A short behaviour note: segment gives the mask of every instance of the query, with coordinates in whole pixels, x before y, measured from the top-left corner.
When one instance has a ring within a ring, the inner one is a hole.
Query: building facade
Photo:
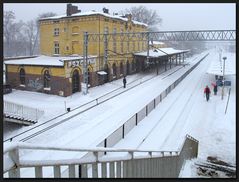
[[[130,14],[124,16],[114,15],[110,15],[108,9],[103,9],[103,12],[92,11],[83,13],[76,7],[68,3],[65,15],[39,19],[40,33],[40,51],[42,56],[34,58],[11,60],[5,61],[6,67],[6,79],[9,84],[18,89],[43,92],[53,94],[68,96],[73,93],[82,91],[81,84],[84,80],[83,56],[84,52],[84,33],[86,32],[92,37],[87,40],[88,46],[88,59],[87,70],[88,86],[93,87],[136,72],[136,62],[134,58],[134,53],[147,50],[147,39],[141,39],[136,36],[127,41],[128,33],[143,32],[147,32],[147,25],[133,20]],[[94,39],[94,34],[98,35]],[[109,38],[105,40],[104,36]]]

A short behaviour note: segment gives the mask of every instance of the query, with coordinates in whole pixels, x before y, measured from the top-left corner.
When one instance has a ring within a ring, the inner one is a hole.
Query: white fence
[[[79,148],[73,148],[50,146],[43,146],[30,144],[20,143],[5,148],[4,153],[4,177],[17,178],[21,178],[21,169],[28,168],[34,168],[33,173],[33,177],[38,178],[46,177],[43,172],[46,168],[49,170],[49,166],[52,170],[51,172],[55,178],[65,177],[74,178],[133,178],[145,178],[149,177],[153,178],[172,177],[177,178],[185,160],[198,157],[198,141],[191,136],[187,135],[181,146],[180,151],[163,151],[151,150],[119,149],[98,147],[85,149]],[[34,160],[25,160],[20,157],[20,150],[44,150],[49,151],[82,152],[90,154],[89,156],[78,159],[52,160],[44,160],[40,161]],[[108,153],[120,154],[115,156],[106,155],[102,155],[102,153]],[[67,168],[67,174],[63,176],[62,168]]]
[[[37,122],[39,119],[44,113],[44,111],[42,111],[36,108],[26,107],[28,106],[21,105],[14,103],[6,101],[4,101],[4,113],[5,117],[8,117],[21,120],[29,121],[33,122]]]

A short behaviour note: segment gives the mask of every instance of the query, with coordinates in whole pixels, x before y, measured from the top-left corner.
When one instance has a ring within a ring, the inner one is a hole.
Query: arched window
[[[22,67],[20,70],[20,84],[25,85],[25,71]]]
[[[50,81],[50,75],[48,70],[45,70],[44,73],[44,88],[49,88],[50,87],[50,83],[49,85]]]
[[[72,93],[78,92],[80,87],[80,84],[79,86],[80,82],[79,73],[77,70],[74,70],[72,77]]]

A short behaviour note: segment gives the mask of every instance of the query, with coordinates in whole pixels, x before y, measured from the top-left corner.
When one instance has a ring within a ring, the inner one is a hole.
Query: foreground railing
[[[51,171],[52,177],[58,178],[63,177],[76,178],[74,177],[83,178],[127,178],[136,177],[145,178],[150,177],[154,178],[161,177],[178,177],[182,166],[185,160],[197,157],[198,151],[198,141],[190,136],[187,135],[179,151],[168,151],[148,150],[126,149],[105,148],[101,147],[91,148],[74,148],[60,147],[44,146],[22,143],[18,143],[7,146],[4,150],[4,177],[17,178],[23,177],[20,172],[25,168],[34,168],[32,176],[37,178],[48,177],[43,175],[44,168],[48,168],[51,167]],[[37,150],[56,151],[77,152],[87,154],[83,157],[72,159],[42,160],[25,160],[20,157],[20,150]]]

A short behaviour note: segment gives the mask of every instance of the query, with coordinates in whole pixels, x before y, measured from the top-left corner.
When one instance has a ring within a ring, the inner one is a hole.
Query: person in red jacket
[[[204,94],[206,94],[206,100],[208,101],[210,96],[210,92],[211,92],[209,87],[207,86],[209,85],[207,85],[204,90]]]

